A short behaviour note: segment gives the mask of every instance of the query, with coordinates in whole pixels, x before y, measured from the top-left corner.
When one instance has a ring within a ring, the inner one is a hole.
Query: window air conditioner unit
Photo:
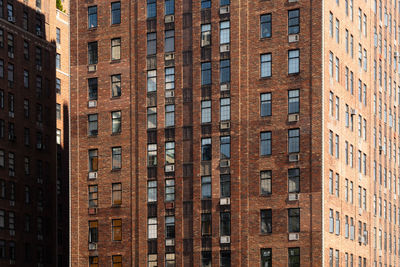
[[[170,98],[174,97],[174,90],[166,90],[165,93],[165,97]]]
[[[230,129],[230,122],[228,121],[223,121],[225,122],[221,122],[220,125],[220,129],[223,130]]]
[[[172,164],[168,164],[170,165],[165,165],[165,172],[174,172],[175,170],[174,165]]]
[[[97,100],[92,100],[88,101],[88,107],[91,108],[97,107]]]
[[[230,205],[230,197],[224,197],[226,198],[221,198],[220,201],[220,205]]]
[[[89,72],[93,72],[97,70],[97,65],[91,64],[93,65],[88,65],[88,70]]]
[[[173,239],[166,239],[165,241],[165,245],[168,246],[174,246],[175,244],[175,240]]]
[[[14,118],[14,112],[10,111],[9,113],[9,117],[12,118]]]
[[[13,16],[8,16],[8,22],[10,22],[15,23],[16,21],[15,17]]]
[[[220,91],[229,91],[230,90],[230,86],[229,83],[223,83],[225,84],[220,84]]]
[[[288,198],[289,201],[295,201],[299,200],[299,194],[295,193],[289,193]]]
[[[289,114],[288,117],[288,122],[295,122],[299,121],[299,114]]]
[[[299,154],[289,154],[289,162],[295,162],[299,161]]]
[[[229,52],[230,50],[230,45],[228,44],[223,44],[221,45],[220,46],[220,51],[221,53],[225,52]]]
[[[97,208],[89,208],[88,210],[88,214],[91,215],[96,215],[97,213]]]
[[[98,176],[97,172],[89,172],[88,177],[90,179],[96,179]]]
[[[288,42],[290,43],[294,42],[298,42],[299,40],[299,35],[297,34],[290,34],[292,35],[288,35]]]
[[[289,241],[292,241],[299,240],[299,233],[289,233],[288,237]]]
[[[364,236],[360,235],[358,237],[358,241],[360,245],[364,243],[365,241],[365,240]]]
[[[97,243],[89,243],[89,250],[97,250]]]
[[[223,244],[229,244],[230,242],[230,236],[221,236],[220,239],[220,243]]]
[[[225,14],[229,14],[230,12],[230,7],[231,6],[228,5],[220,7],[220,13],[221,15]]]
[[[165,16],[165,23],[170,23],[174,22],[174,15],[169,15]]]
[[[357,114],[355,109],[351,109],[351,116],[355,116]]]
[[[36,30],[36,35],[38,36],[42,36],[42,34],[41,30]]]
[[[172,60],[174,60],[174,53],[167,53],[169,54],[165,54],[165,61]]]
[[[230,160],[228,159],[223,159],[225,160],[221,160],[220,163],[220,167],[229,167],[230,165]]]

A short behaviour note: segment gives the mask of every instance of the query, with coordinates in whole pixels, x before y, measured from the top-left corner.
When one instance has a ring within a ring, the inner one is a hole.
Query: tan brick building
[[[400,127],[400,111],[396,109],[400,100],[399,61],[397,43],[400,38],[400,5],[397,1],[361,0],[310,1],[304,0],[261,0],[253,1],[205,0],[75,1],[71,2],[71,205],[71,260],[72,266],[270,266],[399,266],[400,246],[400,174],[400,143],[396,141]]]

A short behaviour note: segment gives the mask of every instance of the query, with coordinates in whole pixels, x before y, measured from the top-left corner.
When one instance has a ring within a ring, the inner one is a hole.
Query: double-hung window
[[[211,45],[211,24],[202,24],[201,27],[201,47],[203,47]]]
[[[300,129],[290,129],[288,132],[288,152],[291,153],[298,153],[300,150]]]
[[[299,49],[294,49],[296,50],[289,50],[288,53],[288,73],[291,74],[299,73],[300,69],[300,53]]]
[[[230,159],[230,136],[221,136],[220,139],[220,159]]]
[[[202,152],[201,159],[203,161],[208,161],[212,159],[212,151],[211,138],[202,138],[201,143],[201,154]]]
[[[260,75],[262,78],[265,77],[271,77],[272,69],[271,71],[272,63],[272,58],[271,53],[266,53],[268,54],[261,54],[260,58],[260,62],[261,66]]]
[[[201,63],[201,85],[210,85],[211,83],[211,62],[203,62],[205,63]]]
[[[272,28],[271,24],[272,26],[271,18],[271,14],[265,14],[260,16],[260,32],[261,38],[267,38],[271,37],[272,33],[271,26]]]
[[[289,10],[288,13],[288,34],[298,34],[300,31],[300,13],[299,9],[294,9],[296,10]]]
[[[265,132],[261,132],[260,135],[260,154],[263,156],[267,155],[271,155],[271,149],[272,151],[271,144],[271,132],[269,131]]]
[[[220,43],[221,45],[225,44],[229,44],[230,42],[230,21],[222,21],[224,22],[220,22]]]
[[[114,2],[112,3],[111,4],[111,24],[120,24],[121,22],[121,3],[119,2]]]
[[[121,169],[122,163],[122,157],[121,152],[122,154],[122,148],[120,147],[113,147],[112,150],[112,169],[115,170]]]
[[[91,6],[89,7],[88,8],[88,27],[91,28],[96,28],[97,26],[97,6]]]
[[[261,195],[270,195],[272,192],[272,171],[270,170],[266,170],[268,171],[261,171],[260,174],[260,190]]]
[[[272,115],[272,110],[271,97],[271,93],[262,93],[260,96],[260,102],[261,100],[260,109],[261,117],[270,116]]]
[[[288,210],[288,227],[289,232],[300,232],[300,209],[298,208],[291,208],[289,209]]]
[[[299,193],[300,191],[300,170],[299,168],[295,168],[293,169],[289,169],[288,172],[288,189],[289,193]]]
[[[272,210],[270,209],[260,210],[261,228],[261,233],[272,233]]]
[[[211,100],[205,100],[201,102],[201,123],[210,123],[211,121]]]
[[[111,85],[112,97],[120,97],[121,95],[121,76],[120,74],[116,74],[111,76]]]
[[[98,60],[98,43],[96,42],[89,42],[88,45],[88,65],[97,64]]]
[[[293,90],[289,90],[288,93],[288,113],[290,114],[294,114],[299,113],[300,99],[299,93],[300,95],[300,91],[299,89],[295,89]]]
[[[220,83],[222,84],[231,82],[230,81],[230,60],[228,59],[224,60],[221,60],[220,63]]]
[[[229,121],[230,119],[230,98],[224,98],[220,99],[220,121]]]
[[[112,126],[112,132],[113,134],[120,133],[121,131],[121,111],[113,111],[115,112],[111,112]]]
[[[173,105],[166,105],[165,108],[165,127],[171,127],[175,125],[175,106]]]
[[[175,4],[174,0],[165,0],[165,15],[173,15],[174,13],[174,8]]]

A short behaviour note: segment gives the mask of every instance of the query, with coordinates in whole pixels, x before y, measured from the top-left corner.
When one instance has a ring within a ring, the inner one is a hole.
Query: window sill
[[[290,77],[297,76],[301,73],[299,72],[295,73],[288,73],[289,78]]]
[[[110,100],[116,100],[121,98],[121,96],[113,96],[115,97],[111,97]]]
[[[121,168],[115,168],[117,169],[112,169],[111,172],[120,172],[121,170]]]
[[[111,136],[116,136],[121,135],[121,132],[116,132],[118,133],[112,133]]]
[[[260,233],[260,236],[268,236],[272,235],[272,231],[271,233]]]
[[[88,138],[96,138],[98,136],[96,135],[88,135]]]
[[[268,80],[272,78],[272,74],[271,76],[264,77],[260,77],[259,80],[263,81],[264,80]]]
[[[269,197],[267,198],[272,197],[272,193],[268,193],[270,194],[260,194],[260,197]]]
[[[113,23],[115,24],[110,24],[111,27],[117,27],[121,25],[121,23]]]
[[[117,64],[121,62],[121,59],[113,59],[115,60],[111,60],[110,63],[111,64]]]
[[[88,28],[88,31],[93,31],[97,30],[97,25],[96,27],[92,27]]]

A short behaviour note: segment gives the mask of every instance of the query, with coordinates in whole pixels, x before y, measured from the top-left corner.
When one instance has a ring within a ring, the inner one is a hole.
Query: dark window
[[[201,232],[202,236],[207,236],[211,235],[212,231],[212,226],[211,222],[212,218],[211,213],[204,213],[202,214],[201,215]]]
[[[231,252],[229,251],[221,251],[220,254],[220,267],[231,267]]]
[[[152,55],[156,54],[157,42],[157,34],[155,33],[147,33],[147,55]]]
[[[300,102],[299,91],[301,90],[296,89],[294,90],[289,90],[288,93],[288,113],[290,114],[299,113],[299,108]]]
[[[115,75],[112,75],[111,78],[111,83],[112,97],[117,97],[121,96],[121,75],[119,74]]]
[[[88,187],[89,193],[89,207],[97,207],[98,205],[98,186],[96,185],[89,185],[89,189]]]
[[[121,111],[114,111],[116,112],[111,112],[112,124],[112,132],[113,134],[122,132],[121,131]]]
[[[288,34],[298,34],[300,30],[300,14],[299,9],[294,9],[296,10],[289,10],[288,13]]]
[[[97,243],[98,241],[98,221],[89,221],[89,243]]]
[[[121,3],[119,2],[114,2],[112,3],[111,4],[111,24],[120,24],[121,22]]]
[[[269,131],[267,132],[261,132],[260,137],[260,153],[262,156],[265,155],[271,155],[271,149],[272,151],[271,144],[271,132]]]
[[[96,114],[89,114],[88,117],[88,134],[91,136],[96,136],[98,133],[98,115]]]
[[[220,159],[229,159],[230,157],[230,136],[224,136],[220,137]]]
[[[260,105],[261,115],[262,117],[267,116],[271,116],[272,114],[271,94],[271,93],[264,93],[260,95],[260,99],[261,103]]]
[[[221,212],[220,215],[220,235],[223,236],[230,236],[231,232],[231,228],[230,223],[231,225],[230,219],[230,212]]]
[[[300,267],[300,248],[296,247],[297,248],[288,248],[289,266],[290,267]]]
[[[61,42],[61,32],[60,28],[57,27],[56,30],[56,40],[57,44],[60,44]]]
[[[174,0],[165,0],[165,15],[170,15],[174,14]]]
[[[98,43],[96,42],[89,42],[88,45],[88,65],[97,64],[98,60]]]
[[[211,199],[211,176],[202,176],[201,179],[201,189],[202,199]]]
[[[272,192],[272,173],[269,169],[268,171],[261,171],[260,174],[260,185],[261,195],[270,195]]]
[[[291,153],[298,153],[300,148],[300,130],[298,129],[290,129],[288,132],[288,152]]]
[[[226,60],[221,60],[220,63],[220,82],[221,84],[225,83],[229,83],[230,81],[230,60],[228,59]]]
[[[56,92],[57,94],[61,94],[61,80],[58,78],[56,78]]]
[[[207,85],[211,84],[211,63],[209,62],[205,62],[201,64],[201,85]]]
[[[271,37],[271,14],[265,14],[260,16],[260,24],[261,38],[264,38]]]
[[[296,193],[300,192],[300,170],[297,168],[293,169],[289,169],[288,172],[288,189],[289,193]]]
[[[122,256],[120,255],[113,255],[112,258],[112,263],[113,263],[112,267],[122,267]]]
[[[122,162],[121,149],[122,151],[121,147],[113,147],[112,150],[112,170],[121,169]]]
[[[122,187],[121,183],[113,183],[112,186],[112,205],[121,205],[122,203]]]
[[[202,138],[201,145],[202,158],[201,156],[202,161],[207,161],[211,160],[212,156],[212,151],[211,138]]]
[[[61,105],[57,103],[56,104],[56,117],[57,119],[61,119]]]
[[[230,0],[220,0],[220,6],[222,6],[229,5],[230,4]]]
[[[291,208],[293,209],[288,209],[288,224],[289,232],[300,232],[300,209],[298,208]]]
[[[89,81],[88,82],[89,100],[97,100],[98,88],[98,79],[96,78],[91,78],[87,80]]]
[[[92,7],[88,7],[88,26],[89,28],[93,28],[97,27],[97,6],[90,6]]]
[[[260,211],[261,227],[261,233],[272,233],[272,210],[270,209],[265,209],[267,210],[262,210]]]
[[[156,16],[156,0],[147,0],[147,18],[155,18]]]
[[[98,150],[96,149],[92,149],[88,151],[89,155],[89,171],[97,171],[98,169]]]
[[[27,60],[29,60],[29,43],[26,41],[24,41],[24,58]]]
[[[89,267],[96,267],[100,266],[98,265],[99,261],[98,260],[98,256],[89,256]]]
[[[211,267],[212,258],[212,254],[211,251],[202,251],[201,258],[201,267]]]
[[[174,30],[168,30],[166,31],[165,32],[165,43],[164,41],[165,52],[174,52]]]
[[[272,265],[272,249],[270,248],[261,248],[260,252],[261,254],[261,267],[271,267]]]
[[[228,174],[223,174],[225,175],[220,175],[220,190],[221,198],[226,197],[230,197],[230,175]]]

